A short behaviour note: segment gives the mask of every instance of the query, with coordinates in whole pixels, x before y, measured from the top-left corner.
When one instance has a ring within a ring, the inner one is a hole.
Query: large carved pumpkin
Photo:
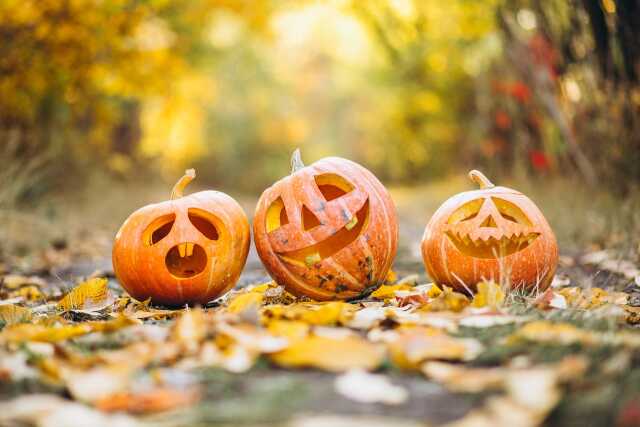
[[[191,168],[172,190],[171,200],[146,206],[133,213],[124,223],[116,235],[112,257],[115,273],[124,288],[136,299],[143,300],[151,298],[153,302],[172,306],[209,302],[229,290],[236,282],[245,263],[248,252],[250,235],[248,221],[244,212],[235,200],[223,193],[215,191],[203,191],[182,197],[183,188],[196,176]]]
[[[480,186],[479,190],[464,192],[450,198],[436,212],[427,225],[422,243],[422,254],[427,271],[434,281],[463,290],[475,291],[477,282],[491,280],[509,284],[512,288],[547,289],[555,272],[558,260],[558,250],[555,236],[542,213],[530,199],[521,193],[512,189],[495,186],[479,171],[470,171],[469,177]]]
[[[397,250],[398,229],[395,207],[387,191],[374,175],[361,166],[351,161],[337,157],[325,158],[309,166],[303,166],[297,150],[292,159],[292,173],[264,191],[258,203],[253,226],[255,243],[259,255],[270,275],[294,294],[321,300],[353,298],[381,283],[390,269]]]

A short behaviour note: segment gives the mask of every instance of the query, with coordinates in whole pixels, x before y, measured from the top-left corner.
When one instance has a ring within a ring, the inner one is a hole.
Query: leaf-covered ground
[[[483,283],[474,298],[428,282],[415,250],[423,219],[412,222],[403,216],[402,243],[394,272],[380,288],[361,301],[320,303],[296,299],[268,278],[252,253],[237,289],[205,307],[173,310],[130,299],[120,287],[102,250],[91,260],[82,256],[81,240],[54,242],[38,253],[39,263],[6,256],[0,263],[0,426],[161,426],[240,425],[263,426],[429,426],[640,425],[640,273],[637,261],[617,245],[586,245],[582,251],[564,249],[559,271],[550,290],[539,295],[514,292],[493,283]],[[397,193],[400,213],[408,211]],[[100,247],[85,236],[85,246]]]

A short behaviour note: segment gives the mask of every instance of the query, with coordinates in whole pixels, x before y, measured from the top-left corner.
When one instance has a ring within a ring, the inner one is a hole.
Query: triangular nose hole
[[[480,227],[497,228],[497,225],[495,221],[491,215],[489,215],[480,225]]]
[[[321,224],[320,220],[317,217],[310,209],[308,209],[306,205],[303,205],[302,212],[302,224],[305,231],[309,230]]]

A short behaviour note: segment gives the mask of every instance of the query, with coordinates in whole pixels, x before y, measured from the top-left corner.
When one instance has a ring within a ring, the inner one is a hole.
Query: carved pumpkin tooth
[[[186,243],[186,256],[190,257],[191,256],[193,255],[194,243]]]
[[[358,222],[358,218],[355,216],[353,216],[353,217],[345,226],[346,229],[349,230],[353,229],[357,224]]]
[[[178,249],[180,257],[183,258],[186,256],[186,244],[184,243],[182,243],[178,245]]]

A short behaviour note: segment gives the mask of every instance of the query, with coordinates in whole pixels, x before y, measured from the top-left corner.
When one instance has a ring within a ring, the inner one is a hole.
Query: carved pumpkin
[[[427,225],[422,243],[422,254],[427,271],[435,282],[448,285],[460,290],[476,291],[476,283],[485,280],[494,280],[501,283],[508,283],[512,288],[547,289],[552,279],[558,263],[558,250],[555,236],[542,213],[530,199],[521,193],[505,187],[496,187],[481,173],[474,170],[469,173],[469,177],[480,186],[479,190],[464,192],[450,198],[435,213]]]
[[[115,273],[124,288],[137,300],[151,299],[155,303],[173,306],[208,302],[228,291],[236,282],[245,263],[249,247],[249,226],[245,213],[235,200],[226,194],[215,191],[203,191],[182,197],[183,188],[196,176],[192,168],[175,185],[169,201],[148,205],[134,212],[124,223],[116,235],[112,256]]]
[[[345,159],[335,157],[325,158],[307,167],[302,164],[298,149],[292,157],[292,173],[264,191],[257,205],[253,226],[256,249],[270,275],[293,294],[321,300],[353,298],[381,283],[390,269],[397,250],[398,229],[395,207],[387,191],[374,175],[360,165]]]

